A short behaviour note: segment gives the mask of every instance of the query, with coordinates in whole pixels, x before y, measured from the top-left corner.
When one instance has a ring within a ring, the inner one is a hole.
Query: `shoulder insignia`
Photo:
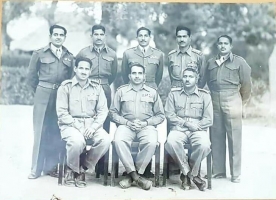
[[[157,51],[160,51],[158,52],[163,53],[161,50],[153,47],[150,48]]]
[[[204,89],[198,88],[199,91],[209,94],[211,92],[209,91]]]
[[[92,79],[92,81],[90,78],[90,83],[93,84],[100,85],[98,81]]]
[[[193,52],[199,55],[203,55],[203,53],[199,50],[192,48],[192,52]]]
[[[144,85],[144,87],[152,89],[156,91],[157,91],[157,89],[153,87],[148,85]]]
[[[72,83],[72,79],[69,79],[64,81],[60,84],[64,86],[65,85],[69,83]]]
[[[172,87],[171,90],[171,92],[177,91],[181,91],[183,89],[180,87]]]
[[[117,91],[122,88],[128,86],[130,84],[125,84],[120,86],[119,86],[116,91]]]
[[[238,55],[234,54],[233,55],[233,56],[238,58],[244,61],[245,62],[247,61],[242,57]]]
[[[178,51],[175,49],[171,51],[167,54],[169,55],[174,53]]]

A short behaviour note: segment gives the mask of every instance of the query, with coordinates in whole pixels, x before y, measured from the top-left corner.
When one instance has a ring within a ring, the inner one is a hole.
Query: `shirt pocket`
[[[125,111],[123,112],[129,113],[133,113],[135,108],[134,101],[134,96],[129,95],[125,95],[121,97],[122,107],[122,109]]]
[[[86,101],[86,107],[87,113],[88,115],[93,116],[95,113],[96,108],[99,97],[97,94],[91,94],[87,96]]]
[[[239,65],[225,64],[224,72],[222,74],[222,79],[233,84],[238,85],[239,83]]]
[[[141,102],[142,108],[141,108],[143,113],[151,115],[153,114],[153,105],[154,101],[153,97],[147,96],[143,97],[142,96],[140,100]]]
[[[185,117],[185,107],[182,105],[177,105],[176,104],[175,109],[177,116],[181,117]]]
[[[191,109],[190,116],[196,118],[200,119],[202,118],[203,110],[203,102],[194,102],[190,104]]]
[[[104,67],[106,72],[110,75],[111,75],[111,71],[112,63],[114,60],[114,58],[109,56],[102,56],[102,57],[104,61]]]
[[[53,66],[56,60],[56,58],[52,57],[42,57],[41,59],[40,57],[40,62],[41,64],[40,69],[43,74],[43,72],[50,73],[52,73],[50,72],[54,69],[51,69],[51,66]]]
[[[209,65],[208,68],[208,72],[207,73],[209,74],[208,79],[209,79],[208,82],[212,82],[217,80],[217,78],[218,66],[214,65]]]

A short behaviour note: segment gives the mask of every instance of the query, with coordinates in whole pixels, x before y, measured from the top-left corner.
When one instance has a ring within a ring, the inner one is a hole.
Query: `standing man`
[[[195,68],[185,68],[183,75],[183,88],[172,88],[165,105],[165,113],[170,125],[170,130],[165,147],[167,151],[178,165],[182,173],[181,172],[180,178],[182,182],[182,187],[184,190],[190,188],[191,184],[190,180],[192,180],[201,191],[204,191],[206,184],[198,175],[200,168],[201,161],[210,153],[210,144],[209,135],[207,131],[213,122],[213,108],[210,93],[197,87],[198,75],[196,66]],[[188,161],[184,147],[185,143],[191,143],[192,149],[191,156],[188,163]]]
[[[217,56],[209,60],[207,64],[207,83],[211,93],[214,109],[214,124],[211,128],[212,156],[213,156],[213,170],[214,178],[226,178],[226,134],[227,132],[229,156],[231,179],[232,182],[236,183],[240,182],[241,166],[241,160],[242,128],[242,109],[244,104],[249,100],[251,92],[251,68],[242,57],[235,55],[231,52],[232,46],[232,38],[227,35],[222,35],[217,40],[217,45],[219,52]]]
[[[163,64],[164,60],[163,52],[158,49],[149,46],[149,44],[151,37],[151,32],[148,28],[142,27],[137,30],[137,40],[139,44],[138,46],[129,49],[125,51],[123,55],[122,66],[122,73],[123,79],[126,85],[129,81],[129,66],[133,63],[138,63],[145,67],[146,71],[146,84],[154,88],[157,88],[160,83],[162,79],[163,73]]]
[[[63,81],[58,91],[57,96],[57,107],[56,105],[59,126],[61,131],[61,138],[66,141],[67,159],[67,170],[65,178],[65,185],[74,185],[78,187],[86,187],[85,172],[88,168],[93,170],[95,166],[100,158],[108,151],[111,141],[111,140],[108,134],[102,127],[108,113],[107,102],[102,86],[88,79],[92,68],[92,63],[90,59],[79,57],[76,61],[74,70],[76,75],[70,80]],[[86,146],[86,141],[90,140],[91,148],[87,153],[86,151],[80,161],[80,156],[83,152]]]
[[[205,78],[205,69],[206,67],[205,58],[202,52],[191,47],[191,30],[188,28],[184,26],[178,26],[176,29],[176,40],[178,44],[178,48],[173,50],[169,52],[168,57],[169,64],[168,69],[172,87],[182,87],[183,82],[182,80],[183,70],[189,66],[197,67],[199,72],[199,78],[198,85],[199,89],[204,87],[206,83]]]
[[[30,61],[28,72],[28,82],[35,94],[34,99],[33,120],[34,136],[34,140],[31,173],[28,178],[31,179],[35,179],[41,176],[41,172],[53,176],[57,176],[55,168],[58,162],[58,156],[61,146],[60,132],[57,123],[56,104],[56,100],[57,90],[61,82],[72,77],[74,57],[63,45],[66,37],[67,31],[64,27],[57,25],[50,26],[50,43],[45,47],[34,52]]]
[[[99,82],[103,88],[105,95],[107,99],[107,105],[109,109],[111,102],[111,90],[110,86],[116,78],[117,70],[117,59],[116,52],[105,44],[105,27],[101,25],[94,25],[92,28],[92,32],[91,36],[92,38],[93,44],[81,50],[75,58],[84,57],[89,58],[92,62],[92,69],[91,74],[89,78],[91,80]],[[110,125],[110,120],[108,116],[105,121],[103,126],[104,130],[109,133]],[[104,174],[104,157],[100,161],[98,166],[100,171],[100,174]]]
[[[127,173],[126,178],[119,182],[120,186],[125,189],[130,187],[132,182],[135,181],[139,187],[145,190],[149,190],[151,188],[152,182],[141,177],[140,174],[143,174],[155,151],[158,138],[158,133],[155,127],[159,124],[162,123],[165,117],[162,102],[156,90],[144,84],[145,76],[145,68],[138,63],[134,63],[129,67],[130,71],[129,77],[130,83],[119,88],[115,94],[113,102],[109,114],[112,120],[119,125],[115,133],[114,143],[117,153],[125,168]],[[136,137],[139,142],[139,148],[140,150],[137,155],[135,162],[133,160],[131,153],[131,144]]]

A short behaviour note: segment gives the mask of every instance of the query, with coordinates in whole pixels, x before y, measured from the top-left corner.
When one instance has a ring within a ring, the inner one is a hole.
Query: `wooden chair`
[[[167,180],[169,177],[169,164],[168,159],[169,155],[165,148],[164,149],[164,153],[163,170],[163,186],[166,186],[167,182]],[[211,180],[212,176],[211,163],[211,152],[210,152],[207,157],[207,180],[208,184],[207,188],[210,189],[212,189]],[[185,144],[183,148],[188,150],[188,157],[190,157],[192,149],[191,146],[191,144]]]
[[[114,187],[115,185],[115,178],[118,178],[119,162],[119,158],[116,151],[115,146],[113,141],[112,144],[112,161],[111,180],[111,186]],[[158,141],[156,145],[155,156],[155,170],[154,183],[155,187],[159,187],[159,182],[160,182],[159,178],[160,174],[160,145]],[[139,142],[135,141],[133,141],[131,147],[131,153],[133,157],[137,157],[136,156],[139,150]]]
[[[64,145],[64,147],[60,153],[59,151],[59,155],[58,172],[58,185],[63,185],[64,181],[66,166],[66,157],[67,159],[66,153],[66,149],[65,147],[66,143],[67,142],[63,141]],[[108,167],[109,153],[109,149],[104,156],[104,185],[107,186],[108,172]],[[96,178],[98,178],[100,177],[100,173],[98,167],[97,168],[98,163],[96,166]],[[87,146],[91,145],[88,140],[87,142],[86,140]],[[85,148],[83,153],[86,153],[86,148]],[[82,156],[81,154],[80,158]]]

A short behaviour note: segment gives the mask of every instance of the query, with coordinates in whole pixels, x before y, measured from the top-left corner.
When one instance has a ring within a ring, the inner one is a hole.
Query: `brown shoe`
[[[82,173],[78,174],[75,180],[75,183],[76,187],[82,188],[86,187],[85,174],[84,172],[80,172]]]
[[[232,176],[231,178],[231,182],[236,183],[240,183],[240,177],[238,176]]]
[[[39,175],[38,175],[31,173],[30,175],[29,173],[28,179],[36,179],[41,176]]]
[[[193,181],[200,191],[204,191],[206,186],[206,182],[199,177],[198,176],[194,176],[196,177],[193,177]]]
[[[75,186],[75,179],[74,174],[75,174],[73,170],[72,170],[68,167],[66,170],[66,172],[64,180],[64,184],[68,186]]]
[[[185,190],[189,190],[191,187],[191,182],[190,178],[186,175],[185,175],[182,173],[181,172],[180,179],[182,181],[181,186],[182,189]]]
[[[142,177],[138,177],[140,178],[136,181],[135,181],[137,185],[141,188],[145,190],[150,190],[150,189],[152,185],[152,181],[146,180],[146,179]]]

